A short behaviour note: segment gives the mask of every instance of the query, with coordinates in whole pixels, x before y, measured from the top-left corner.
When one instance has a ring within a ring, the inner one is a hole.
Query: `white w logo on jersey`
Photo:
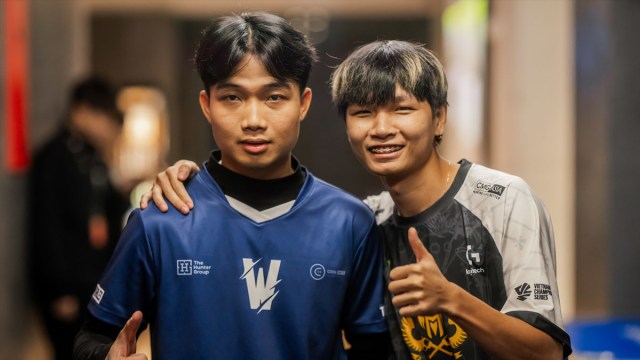
[[[263,310],[270,310],[272,302],[279,292],[275,291],[275,287],[281,280],[277,279],[281,262],[280,260],[271,260],[266,281],[265,280],[263,267],[257,268],[257,276],[253,270],[262,259],[253,262],[251,258],[243,258],[244,272],[240,279],[245,279],[247,286],[251,309],[258,309],[258,314]]]

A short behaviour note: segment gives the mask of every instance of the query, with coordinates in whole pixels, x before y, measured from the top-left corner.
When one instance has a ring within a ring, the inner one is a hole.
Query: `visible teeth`
[[[377,154],[385,154],[394,152],[399,150],[403,147],[399,146],[390,146],[386,147],[376,147],[370,148],[370,151]]]

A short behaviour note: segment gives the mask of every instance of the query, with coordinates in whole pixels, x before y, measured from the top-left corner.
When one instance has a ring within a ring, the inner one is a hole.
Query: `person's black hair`
[[[340,114],[344,119],[348,105],[365,105],[383,106],[394,99],[397,84],[420,101],[426,101],[430,104],[434,117],[440,106],[447,106],[447,94],[448,88],[446,76],[442,65],[433,52],[422,45],[405,41],[391,40],[373,42],[362,46],[353,51],[334,71],[331,78],[332,99]]]
[[[256,57],[273,77],[280,81],[290,81],[296,83],[302,92],[306,86],[313,63],[316,59],[316,53],[314,48],[303,33],[295,29],[282,18],[273,14],[257,12],[223,17],[216,19],[203,32],[194,57],[194,63],[208,95],[211,86],[232,76],[245,56],[249,54]]]
[[[73,88],[71,92],[69,101],[71,107],[80,105],[84,105],[103,112],[109,114],[112,119],[122,125],[123,121],[123,117],[117,106],[117,91],[110,83],[101,77],[91,76],[77,83]]]

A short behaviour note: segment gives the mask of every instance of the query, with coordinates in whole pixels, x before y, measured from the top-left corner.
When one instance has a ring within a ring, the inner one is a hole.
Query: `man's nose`
[[[385,112],[377,112],[375,116],[374,126],[371,131],[371,135],[378,138],[386,138],[395,135],[397,131],[393,125],[392,117]]]
[[[257,130],[262,129],[266,127],[266,123],[262,115],[260,103],[257,101],[249,101],[246,106],[246,110],[243,119],[243,124],[242,122],[243,129],[252,130]]]

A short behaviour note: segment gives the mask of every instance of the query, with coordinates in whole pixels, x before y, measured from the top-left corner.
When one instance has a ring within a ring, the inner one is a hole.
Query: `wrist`
[[[460,287],[456,284],[452,282],[448,282],[444,290],[442,299],[444,300],[441,304],[439,312],[449,317],[455,317],[455,315],[459,313],[459,309],[461,298],[463,295]]]

